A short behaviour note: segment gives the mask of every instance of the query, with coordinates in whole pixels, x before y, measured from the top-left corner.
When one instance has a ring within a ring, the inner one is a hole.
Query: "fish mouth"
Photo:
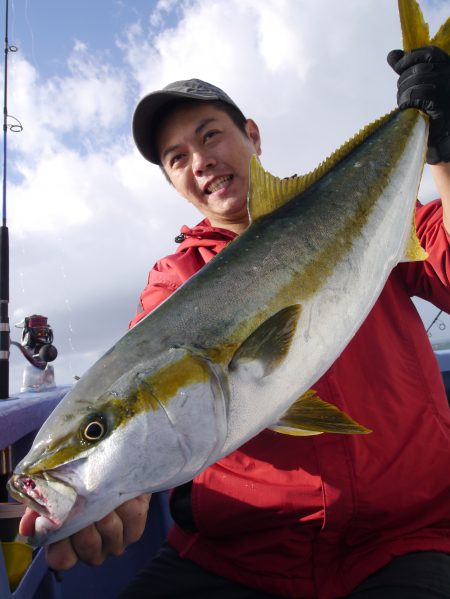
[[[224,175],[215,178],[209,182],[205,185],[203,190],[205,194],[209,195],[218,191],[224,187],[233,179],[233,175]]]
[[[30,476],[22,474],[14,474],[8,482],[8,490],[12,497],[25,504],[39,515],[35,523],[35,536],[42,537],[60,528],[67,519],[77,499],[77,493],[70,485],[46,473]]]

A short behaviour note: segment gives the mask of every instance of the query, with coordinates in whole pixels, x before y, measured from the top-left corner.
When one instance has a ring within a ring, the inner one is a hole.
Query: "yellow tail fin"
[[[419,48],[428,45],[433,45],[439,47],[450,54],[450,18],[442,25],[434,37],[430,40],[429,27],[425,21],[420,6],[416,0],[398,0],[398,5],[400,17],[403,40],[403,50],[410,51],[415,48]]]

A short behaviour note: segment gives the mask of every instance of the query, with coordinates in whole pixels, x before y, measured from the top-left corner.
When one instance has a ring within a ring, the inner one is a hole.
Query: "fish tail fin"
[[[403,50],[410,51],[415,48],[419,48],[430,44],[429,26],[425,21],[420,6],[416,0],[398,0],[398,4],[403,41]]]
[[[448,18],[445,23],[441,26],[435,36],[431,40],[431,45],[436,46],[440,48],[449,54],[450,54],[450,18]]]
[[[403,41],[403,49],[407,52],[413,49],[429,45],[433,45],[439,47],[450,54],[450,18],[442,25],[434,37],[430,40],[429,26],[425,21],[420,7],[417,0],[398,0],[398,4]]]

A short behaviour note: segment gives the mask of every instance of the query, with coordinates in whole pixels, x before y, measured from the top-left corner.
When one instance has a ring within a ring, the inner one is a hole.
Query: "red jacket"
[[[174,526],[168,540],[183,556],[220,575],[264,591],[291,597],[331,599],[348,594],[365,578],[398,555],[419,550],[434,550],[450,553],[450,413],[438,366],[419,316],[409,296],[422,297],[450,312],[450,239],[442,225],[442,209],[438,201],[417,208],[417,232],[430,257],[425,263],[403,263],[395,268],[377,302],[355,337],[327,373],[313,386],[323,400],[333,403],[373,430],[372,435],[354,436],[326,434],[312,437],[291,437],[266,430],[195,478],[192,489],[192,510],[199,532],[191,533]],[[159,261],[150,273],[148,285],[141,296],[142,310],[130,324],[135,324],[222,249],[235,236],[231,232],[210,227],[205,220],[197,228],[182,228],[185,238],[176,253]]]

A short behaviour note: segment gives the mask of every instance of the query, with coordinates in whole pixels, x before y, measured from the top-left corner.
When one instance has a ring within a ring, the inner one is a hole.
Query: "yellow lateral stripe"
[[[165,405],[176,395],[180,388],[210,381],[210,374],[206,360],[188,353],[179,359],[165,365],[152,375],[142,381],[127,399],[114,399],[110,397],[105,397],[105,402],[94,410],[109,420],[112,428],[126,425],[133,417],[142,412],[162,410],[161,404]],[[51,470],[78,457],[90,449],[91,445],[82,441],[80,435],[80,427],[85,421],[81,421],[79,426],[75,430],[61,437],[54,439],[48,446],[44,455],[34,463],[29,465],[26,472],[29,476],[44,470]]]
[[[164,404],[169,402],[177,393],[180,389],[192,385],[209,381],[211,375],[206,360],[201,358],[197,355],[187,353],[175,362],[164,365],[146,380],[153,390],[154,395]]]

